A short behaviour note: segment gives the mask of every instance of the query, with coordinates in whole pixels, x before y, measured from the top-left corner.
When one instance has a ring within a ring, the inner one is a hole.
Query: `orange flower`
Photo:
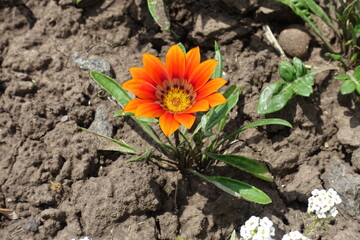
[[[135,67],[130,69],[132,79],[123,83],[122,87],[138,97],[128,102],[124,109],[125,112],[134,112],[136,117],[143,117],[152,118],[159,117],[159,123],[162,130],[167,137],[178,129],[182,124],[190,130],[195,120],[195,112],[206,111],[210,108],[226,102],[226,100],[222,94],[215,92],[217,90],[227,82],[221,78],[209,80],[215,69],[217,61],[212,59],[200,63],[200,52],[198,47],[192,49],[185,55],[179,46],[173,45],[169,50],[166,56],[166,62],[165,66],[157,57],[146,53],[143,56],[143,62],[144,68]]]

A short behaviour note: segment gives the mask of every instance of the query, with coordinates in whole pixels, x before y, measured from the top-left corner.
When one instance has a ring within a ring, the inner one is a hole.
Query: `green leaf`
[[[356,85],[356,90],[359,95],[360,95],[360,84],[358,85]]]
[[[213,110],[208,112],[207,120],[205,130],[206,131],[210,129],[222,120],[231,110],[237,103],[241,92],[241,86],[237,86],[234,88],[229,89],[231,90],[231,94],[228,93],[230,92],[225,92],[224,96],[227,97],[227,102],[218,106],[216,106]]]
[[[234,230],[231,235],[230,240],[236,240],[236,231]]]
[[[325,56],[332,58],[330,59],[336,60],[342,62],[343,62],[343,60],[342,55],[339,54],[325,53]]]
[[[360,65],[356,67],[353,74],[353,76],[360,84]]]
[[[137,120],[147,123],[158,123],[158,119],[154,118],[139,117],[136,117]]]
[[[350,79],[350,76],[348,74],[342,73],[338,73],[338,75],[334,77],[336,78],[334,79],[341,80],[346,80]]]
[[[276,118],[271,118],[269,119],[261,119],[250,123],[245,125],[240,128],[239,129],[238,133],[239,133],[249,128],[257,127],[261,126],[272,125],[281,125],[286,126],[292,128],[292,125],[287,121],[282,119]]]
[[[294,66],[289,62],[287,61],[283,61],[280,63],[279,70],[279,74],[286,82],[290,83],[294,80],[296,79],[296,74]]]
[[[131,153],[133,154],[137,152],[138,150],[130,146],[125,143],[107,136],[97,133],[85,128],[79,127],[84,131],[86,131],[101,137],[109,140],[117,144],[122,148],[118,149],[113,149],[113,151],[118,151],[126,153]],[[111,149],[110,151],[112,151]]]
[[[355,91],[356,87],[356,84],[351,80],[346,80],[346,81],[342,83],[341,88],[341,94],[346,95],[344,94],[349,94]]]
[[[145,152],[138,156],[131,158],[125,161],[128,162],[141,161],[145,160],[149,158],[151,154],[151,150],[147,148],[145,151]]]
[[[219,176],[206,176],[195,171],[191,169],[189,171],[203,179],[213,184],[222,190],[233,196],[240,198],[244,198],[245,200],[261,204],[268,204],[272,202],[270,198],[262,191],[255,187],[243,182],[233,179],[225,177]]]
[[[293,91],[297,94],[302,96],[309,97],[313,92],[312,84],[309,84],[309,80],[303,77],[295,82],[294,83],[292,87],[293,87]]]
[[[293,65],[295,69],[296,75],[298,77],[305,76],[303,75],[307,74],[307,71],[305,65],[303,63],[299,58],[295,57],[293,59]]]
[[[215,56],[214,59],[218,61],[214,72],[211,78],[213,79],[216,78],[221,78],[222,76],[222,71],[223,73],[222,66],[222,55],[220,51],[219,45],[218,44],[216,40],[214,48],[215,52]]]
[[[122,107],[124,107],[131,99],[131,98],[127,92],[116,82],[111,78],[101,73],[95,71],[91,71],[90,74],[93,79],[103,88],[115,98]]]
[[[186,50],[185,46],[181,43],[176,44],[180,47],[184,54],[186,54]]]
[[[281,110],[287,103],[292,97],[294,92],[293,91],[290,87],[290,84],[283,82],[278,81],[275,83],[271,84],[264,89],[260,95],[259,100],[257,107],[257,112],[260,114],[267,114]]]
[[[261,126],[270,125],[280,125],[287,126],[291,128],[292,128],[292,126],[288,121],[281,119],[275,118],[271,118],[273,119],[263,119],[252,122],[241,127],[236,130],[223,139],[214,149],[218,149],[217,148],[228,140],[236,136],[236,135],[249,128]]]
[[[272,182],[273,180],[271,175],[268,171],[262,164],[255,160],[244,157],[243,156],[235,155],[215,154],[216,153],[205,152],[204,154],[209,157],[219,161],[223,162],[247,172],[251,174],[256,177],[257,177],[266,181]]]
[[[147,0],[148,8],[151,15],[155,21],[161,28],[163,30],[164,30],[168,31],[170,28],[170,22],[166,7],[165,6],[163,0]]]

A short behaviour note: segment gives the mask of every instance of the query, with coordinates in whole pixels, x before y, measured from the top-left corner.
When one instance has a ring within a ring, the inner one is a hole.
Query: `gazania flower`
[[[143,56],[143,62],[144,68],[135,67],[130,69],[132,79],[123,83],[122,87],[138,97],[128,102],[124,109],[125,112],[132,112],[138,117],[143,117],[152,118],[159,117],[159,123],[162,130],[166,136],[170,135],[182,125],[190,129],[195,121],[195,112],[206,111],[210,108],[226,102],[226,100],[222,94],[215,92],[217,90],[227,82],[221,78],[209,80],[215,69],[217,61],[212,59],[200,63],[200,52],[198,47],[192,49],[185,55],[179,46],[173,45],[169,50],[166,56],[166,62],[165,66],[157,57],[146,53]]]

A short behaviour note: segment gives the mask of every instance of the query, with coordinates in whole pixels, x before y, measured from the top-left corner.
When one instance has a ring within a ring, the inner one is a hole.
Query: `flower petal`
[[[200,88],[209,80],[215,69],[217,64],[217,60],[211,59],[203,62],[195,68],[191,75],[190,74],[189,83],[191,83],[194,87],[194,91],[196,91]]]
[[[168,79],[170,79],[177,78],[181,80],[183,78],[185,70],[185,56],[182,50],[181,49],[178,45],[173,45],[169,50],[166,56],[166,68],[168,75]]]
[[[142,117],[153,118],[161,116],[165,111],[164,108],[163,110],[159,104],[160,103],[152,102],[148,102],[146,103],[140,104],[136,110],[135,116],[138,117]]]
[[[199,100],[202,99],[207,96],[219,89],[219,88],[225,84],[226,84],[227,81],[221,78],[217,78],[209,81],[202,87],[197,91],[197,95],[195,99],[195,100]]]
[[[186,63],[185,70],[184,79],[189,79],[189,78],[191,74],[194,70],[200,63],[200,51],[199,47],[194,47],[196,48],[192,48],[186,55]]]
[[[174,114],[166,112],[159,118],[159,123],[162,130],[166,136],[168,136],[174,132],[180,127],[180,123],[174,119]]]
[[[210,107],[214,107],[223,103],[226,103],[227,102],[226,98],[221,94],[216,92],[212,94],[204,98],[204,99],[208,100],[208,101],[210,105]]]
[[[155,94],[156,88],[152,85],[145,81],[140,79],[132,79],[123,83],[122,86],[125,89],[134,94],[138,97],[142,99],[151,99],[155,100],[156,98]]]
[[[142,104],[154,101],[152,100],[145,100],[137,98],[130,100],[124,108],[123,110],[124,112],[128,112],[135,113],[137,108]]]
[[[180,124],[185,126],[186,128],[190,129],[194,123],[196,118],[194,114],[192,113],[182,113],[178,114],[174,114],[175,121],[176,119]]]
[[[156,83],[152,78],[146,71],[144,68],[136,67],[131,67],[133,68],[129,68],[129,70],[131,74],[133,79],[140,79],[145,81],[151,84],[152,85],[156,85]]]
[[[165,68],[163,64],[158,58],[153,55],[145,53],[144,55],[143,53],[143,63],[145,71],[150,74],[153,80],[159,85],[161,85],[161,82],[166,79],[167,79],[167,73]]]
[[[203,100],[196,101],[188,110],[184,111],[184,113],[192,113],[202,111],[208,111],[209,109],[209,101],[205,99],[201,99]]]

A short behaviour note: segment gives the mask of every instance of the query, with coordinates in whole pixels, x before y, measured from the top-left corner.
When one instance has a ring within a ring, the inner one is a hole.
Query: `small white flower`
[[[336,216],[338,212],[335,206],[337,204],[341,203],[341,199],[340,197],[334,189],[330,188],[328,191],[315,189],[312,191],[312,195],[308,200],[308,212],[311,213],[315,213],[318,219],[319,218],[320,219],[330,217],[330,216],[334,217]]]
[[[298,231],[293,231],[283,236],[282,240],[310,240],[310,239],[306,237]]]
[[[272,238],[275,234],[275,228],[273,227],[273,223],[266,217],[265,217],[261,219],[258,217],[253,216],[248,220],[247,220],[243,226],[241,226],[240,232],[241,240],[273,240]]]

